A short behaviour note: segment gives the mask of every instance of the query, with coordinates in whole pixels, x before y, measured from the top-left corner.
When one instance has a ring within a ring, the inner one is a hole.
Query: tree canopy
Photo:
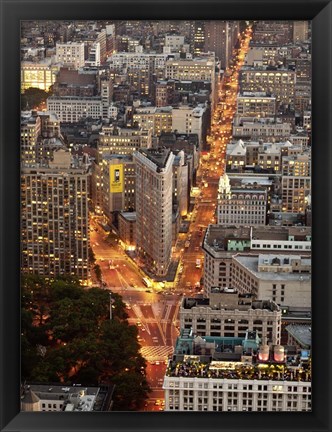
[[[94,385],[106,383],[115,385],[114,398],[114,410],[137,410],[143,405],[148,395],[149,387],[146,378],[146,362],[139,352],[140,346],[137,340],[138,333],[136,326],[130,326],[127,320],[128,316],[122,298],[117,293],[112,293],[112,320],[109,319],[110,296],[108,291],[96,287],[88,289],[81,286],[76,278],[69,277],[59,278],[53,281],[38,276],[23,276],[22,285],[21,346],[22,352],[22,376],[23,380],[48,383],[57,382],[66,384],[79,383],[86,385]]]
[[[45,102],[48,97],[51,96],[51,92],[47,92],[41,89],[33,87],[29,87],[31,88],[26,89],[22,95],[21,93],[21,109],[24,110],[29,109],[29,110],[38,108],[42,102]]]

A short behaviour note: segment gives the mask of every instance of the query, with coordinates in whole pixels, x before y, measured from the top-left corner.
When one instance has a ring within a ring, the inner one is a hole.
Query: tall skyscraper
[[[29,274],[38,274],[42,276],[55,277],[61,275],[76,275],[83,283],[87,282],[89,276],[88,259],[89,234],[88,221],[88,188],[89,174],[85,168],[70,168],[70,153],[64,150],[60,150],[54,153],[54,159],[48,168],[29,167],[23,168],[21,175],[21,215],[22,273]]]
[[[146,267],[156,275],[161,276],[166,276],[171,257],[172,237],[172,167],[174,159],[173,153],[168,149],[142,149],[134,153],[134,160],[136,163],[136,228],[137,250],[140,257],[144,260]]]
[[[236,44],[238,38],[239,26],[239,21],[214,21],[210,20],[205,22],[205,50],[206,52],[210,51],[215,53],[216,57],[220,60],[220,64],[221,68],[225,69],[228,65],[232,54],[232,51]]]
[[[193,23],[192,21],[191,40],[191,52],[195,55],[193,56],[197,56],[201,53],[204,52],[205,44],[205,22],[201,21],[194,21]]]

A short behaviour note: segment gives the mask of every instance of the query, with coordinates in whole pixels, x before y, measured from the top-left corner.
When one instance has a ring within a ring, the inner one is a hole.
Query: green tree
[[[82,383],[87,384],[109,383],[116,385],[115,400],[115,408],[121,410],[137,410],[147,398],[149,388],[146,378],[146,362],[139,352],[140,346],[137,341],[138,331],[136,327],[129,325],[125,306],[120,295],[112,292],[112,320],[109,319],[110,296],[108,291],[96,287],[88,289],[82,287],[75,278],[67,277],[59,278],[51,282],[38,277],[29,277],[22,280],[22,334],[21,338],[22,358],[22,378],[42,382]],[[46,320],[44,315],[46,308],[47,312]]]
[[[24,93],[21,95],[21,108],[22,110],[29,109],[35,109],[39,107],[41,103],[46,101],[46,100],[51,94],[43,90],[38,88],[31,87],[27,89],[26,89]]]

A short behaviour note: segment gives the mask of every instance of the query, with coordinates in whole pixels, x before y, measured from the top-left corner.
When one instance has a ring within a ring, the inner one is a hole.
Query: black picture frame
[[[331,250],[332,160],[331,144],[332,104],[332,8],[331,1],[323,0],[164,0],[113,1],[109,0],[54,1],[30,0],[1,0],[1,119],[0,130],[1,134],[0,157],[1,192],[0,199],[1,216],[0,225],[1,328],[0,425],[1,431],[145,431],[252,431],[302,431],[323,432],[332,431],[331,410],[331,364],[331,292]],[[20,226],[19,205],[20,200],[19,133],[20,107],[19,100],[20,78],[20,20],[63,19],[106,19],[269,19],[312,20],[313,67],[312,80],[313,131],[312,138],[314,149],[313,160],[313,275],[312,279],[313,311],[312,337],[313,341],[313,410],[309,413],[197,413],[148,412],[144,413],[42,413],[20,412],[20,346],[19,342],[20,328],[19,303]]]

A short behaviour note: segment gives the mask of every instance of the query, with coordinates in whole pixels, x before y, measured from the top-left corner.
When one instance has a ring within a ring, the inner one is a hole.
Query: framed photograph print
[[[1,6],[1,226],[1,344],[0,431],[212,431],[331,431],[331,231],[332,7],[330,1],[303,0],[111,1],[65,1],[0,0]]]

